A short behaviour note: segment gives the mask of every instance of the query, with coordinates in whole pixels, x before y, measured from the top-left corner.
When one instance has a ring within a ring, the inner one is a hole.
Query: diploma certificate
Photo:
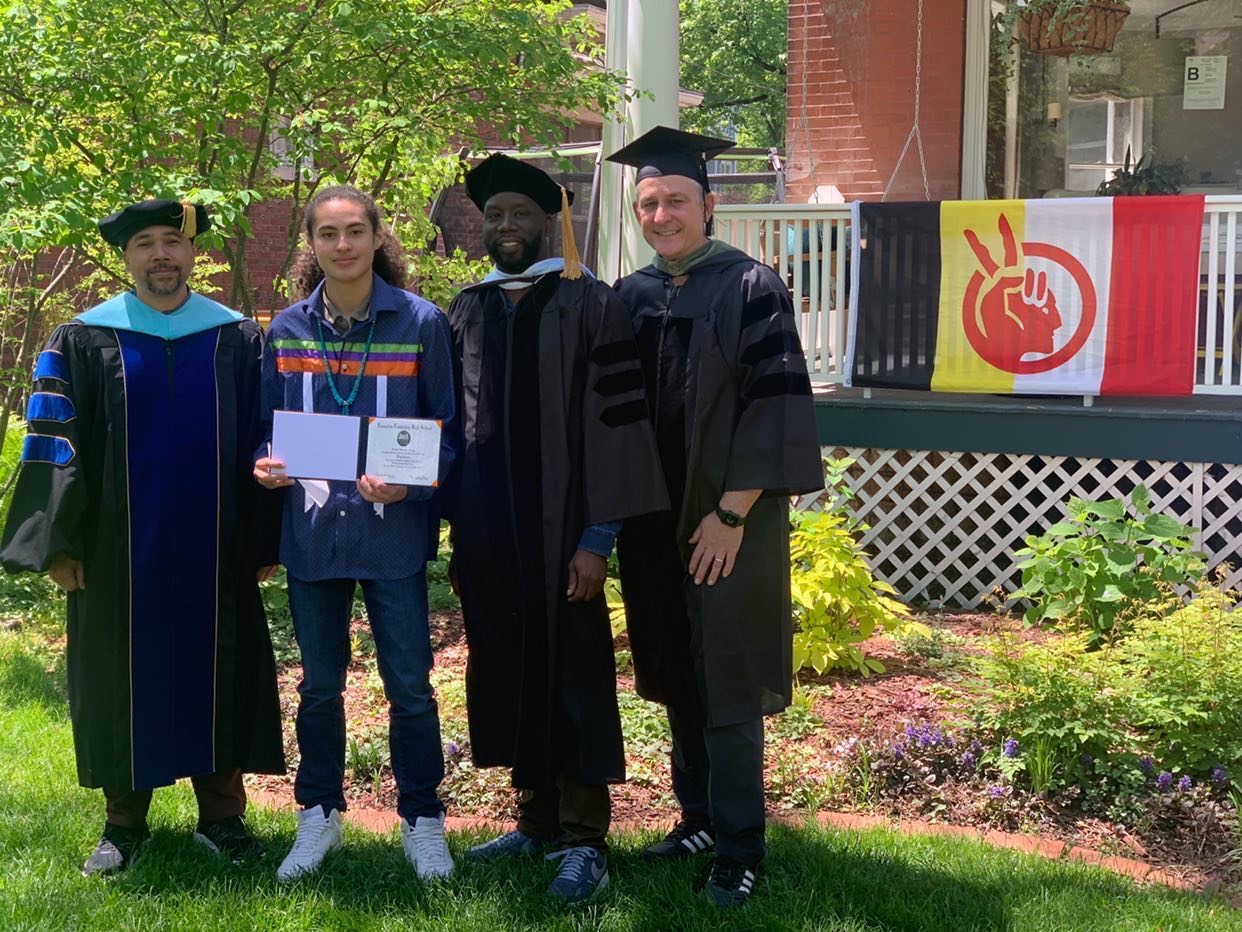
[[[437,420],[398,418],[369,418],[364,474],[378,478],[387,483],[418,486],[438,486],[441,437],[441,422]]]

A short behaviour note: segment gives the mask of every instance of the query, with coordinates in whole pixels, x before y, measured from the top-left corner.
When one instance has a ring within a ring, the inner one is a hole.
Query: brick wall
[[[291,216],[291,204],[287,199],[257,203],[251,211],[250,218],[253,237],[247,244],[246,251],[250,286],[253,293],[256,308],[261,311],[282,309],[288,303],[284,294],[276,295],[274,288],[274,281],[282,271],[288,251],[288,239]],[[231,276],[225,275],[218,282],[224,289],[214,297],[229,304],[231,293]]]
[[[444,252],[460,247],[472,258],[480,258],[485,252],[482,243],[482,216],[479,210],[469,199],[463,185],[458,185],[446,191],[439,217],[442,235],[437,244],[437,251]]]
[[[787,142],[787,197],[790,202],[805,202],[819,185],[835,185],[847,200],[878,200],[884,191],[913,124],[917,22],[917,0],[789,0],[789,68]],[[931,199],[947,199],[959,197],[966,0],[925,0],[920,122]],[[889,193],[889,200],[924,199],[916,145],[912,143]]]

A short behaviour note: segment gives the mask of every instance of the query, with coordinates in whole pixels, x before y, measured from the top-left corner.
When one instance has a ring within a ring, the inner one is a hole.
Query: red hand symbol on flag
[[[1005,215],[1001,213],[998,225],[1004,252],[1002,265],[997,262],[973,230],[966,230],[964,235],[983,269],[982,294],[974,308],[965,308],[966,313],[974,313],[979,332],[990,347],[988,359],[1001,368],[1012,371],[1026,353],[1050,354],[1054,349],[1053,336],[1062,323],[1055,296],[1049,288],[1046,272],[1025,268],[1025,258]]]
[[[963,233],[980,266],[967,285],[963,307],[963,325],[971,346],[980,357],[1000,370],[1021,374],[1047,371],[1060,366],[1081,349],[1095,322],[1095,293],[1089,275],[1077,259],[1060,247],[1045,243],[1018,242],[1007,217],[1002,213],[997,221],[1004,255],[999,263],[973,229]],[[1026,268],[1027,256],[1048,260],[1067,269],[1082,298],[1081,317],[1074,333],[1061,349],[1055,349],[1054,335],[1064,325],[1057,299],[1050,285],[1046,271]],[[1023,360],[1030,353],[1039,358]]]

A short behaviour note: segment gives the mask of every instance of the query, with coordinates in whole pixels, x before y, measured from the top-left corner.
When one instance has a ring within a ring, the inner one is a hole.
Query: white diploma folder
[[[274,414],[271,456],[285,464],[285,474],[292,478],[356,481],[359,476],[359,445],[362,420],[357,417],[276,410]]]

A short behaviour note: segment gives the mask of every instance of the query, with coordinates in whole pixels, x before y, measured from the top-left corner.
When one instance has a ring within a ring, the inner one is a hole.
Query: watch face
[[[742,522],[741,516],[731,511],[724,509],[717,509],[717,515],[723,524],[730,527],[738,527]]]

